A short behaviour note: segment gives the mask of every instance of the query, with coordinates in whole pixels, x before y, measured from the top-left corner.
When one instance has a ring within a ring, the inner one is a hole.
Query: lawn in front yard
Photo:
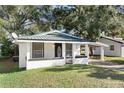
[[[111,62],[119,64],[124,64],[124,58],[122,57],[105,57],[105,61],[107,62]]]
[[[81,88],[89,88],[94,87],[92,88],[101,87],[124,87],[124,72],[119,71],[115,71],[108,69],[103,68],[94,66],[92,65],[64,65],[66,66],[56,67],[43,68],[31,70],[24,70],[16,72],[6,73],[1,73],[0,76],[0,87],[40,87],[47,88],[45,87],[54,88],[74,88],[78,87]]]
[[[107,62],[111,62],[117,64],[124,64],[124,57],[114,57],[110,56],[106,56],[104,58],[106,63]],[[95,55],[90,58],[93,59],[99,60],[100,58],[100,56],[99,55]]]

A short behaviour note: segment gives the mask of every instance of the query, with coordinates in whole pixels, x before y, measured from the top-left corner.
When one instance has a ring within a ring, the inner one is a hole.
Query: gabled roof
[[[39,40],[46,41],[66,41],[79,42],[90,42],[88,40],[82,39],[78,37],[74,36],[64,33],[63,33],[59,31],[55,30],[56,31],[52,31],[39,34],[28,36],[24,36],[18,37],[18,40],[37,40],[41,41]]]
[[[124,40],[120,40],[112,38],[113,37],[102,36],[100,37],[106,39],[119,43],[124,44]]]

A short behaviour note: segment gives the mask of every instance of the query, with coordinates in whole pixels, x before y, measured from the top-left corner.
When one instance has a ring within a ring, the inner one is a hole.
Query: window
[[[110,45],[110,50],[113,51],[114,51],[114,45]]]
[[[44,56],[44,43],[32,43],[32,58],[43,58]]]
[[[85,55],[85,47],[84,46],[80,46],[80,55]]]
[[[72,44],[66,44],[66,57],[72,57]]]

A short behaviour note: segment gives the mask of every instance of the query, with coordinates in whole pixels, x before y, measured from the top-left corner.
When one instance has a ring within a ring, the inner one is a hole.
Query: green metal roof
[[[29,36],[24,36],[18,37],[18,40],[37,40],[50,41],[67,41],[80,42],[88,42],[88,40],[85,40],[78,37],[74,36],[64,33],[57,31],[52,31],[50,32],[46,32],[45,34],[43,33]]]

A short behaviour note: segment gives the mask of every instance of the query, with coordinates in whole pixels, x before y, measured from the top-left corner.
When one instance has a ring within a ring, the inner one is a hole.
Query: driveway
[[[114,62],[106,62],[108,61],[103,62],[99,60],[91,60],[93,61],[90,60],[89,64],[96,65],[96,66],[110,69],[115,70],[124,71],[124,64],[118,64]]]

